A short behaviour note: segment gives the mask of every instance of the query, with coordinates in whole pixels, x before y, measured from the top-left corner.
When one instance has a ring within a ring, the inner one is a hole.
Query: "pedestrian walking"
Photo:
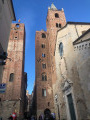
[[[31,120],[35,120],[35,118],[32,114],[31,119]]]
[[[43,120],[41,113],[39,116],[39,120]]]
[[[17,120],[17,116],[15,112],[13,112],[12,117],[13,119],[11,120]]]
[[[55,113],[51,113],[51,115],[53,118],[53,120],[57,119],[56,118]]]
[[[7,119],[12,120],[13,120],[13,118],[11,114],[9,118]]]

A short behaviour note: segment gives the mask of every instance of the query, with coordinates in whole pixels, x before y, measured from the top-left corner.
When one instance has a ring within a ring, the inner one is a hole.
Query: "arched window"
[[[63,55],[63,44],[62,41],[59,45],[59,50],[61,58]]]
[[[56,23],[56,27],[61,28],[61,24],[60,23]]]
[[[14,78],[14,73],[11,73],[9,78],[9,82],[13,82]]]
[[[46,37],[45,33],[42,33],[42,38],[46,38]]]
[[[57,13],[55,13],[55,17],[58,18],[59,18],[59,14]]]
[[[16,27],[19,28],[19,24],[16,24]]]
[[[47,76],[44,72],[42,75],[42,81],[47,81]]]

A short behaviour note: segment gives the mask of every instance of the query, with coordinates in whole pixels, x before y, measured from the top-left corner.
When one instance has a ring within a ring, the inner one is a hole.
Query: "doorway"
[[[44,111],[44,115],[49,114],[50,116],[51,112],[47,107]]]
[[[74,106],[73,101],[72,94],[68,94],[70,95],[67,95],[68,102],[70,114],[71,120],[76,120],[76,118]]]

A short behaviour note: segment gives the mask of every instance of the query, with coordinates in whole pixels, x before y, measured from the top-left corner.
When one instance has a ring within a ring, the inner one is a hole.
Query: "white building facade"
[[[5,60],[7,56],[7,49],[9,37],[11,24],[12,20],[15,20],[16,19],[15,16],[13,5],[12,0],[0,0],[0,84],[2,82],[3,68],[4,63],[5,65]]]
[[[55,108],[56,117],[57,119],[74,120],[85,120],[89,118],[90,116],[90,111],[89,109],[90,101],[89,99],[86,103],[88,96],[90,97],[88,89],[85,90],[84,88],[86,85],[84,84],[90,84],[89,81],[89,71],[90,69],[88,68],[87,72],[84,68],[82,71],[80,67],[82,66],[82,68],[85,67],[86,63],[84,66],[85,60],[85,56],[87,61],[88,59],[88,66],[89,66],[90,66],[90,51],[89,42],[88,44],[86,43],[88,47],[87,56],[85,54],[84,49],[78,52],[76,52],[75,47],[75,43],[76,39],[79,39],[82,34],[90,28],[90,23],[72,22],[67,22],[67,25],[58,31],[57,36],[55,54],[56,72],[57,78],[55,84],[53,84],[53,89]],[[88,34],[87,36],[89,36],[87,39],[89,39],[90,37]],[[88,42],[89,41],[90,43],[90,40],[86,41]],[[85,77],[82,76],[86,75],[85,76]],[[87,76],[88,74],[88,78]]]

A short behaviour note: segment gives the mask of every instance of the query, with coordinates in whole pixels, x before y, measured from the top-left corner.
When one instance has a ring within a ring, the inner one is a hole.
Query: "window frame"
[[[63,48],[63,43],[61,41],[59,45],[59,51],[61,59],[63,56],[63,51],[64,53]]]
[[[45,69],[46,69],[46,63],[42,63],[42,68]]]
[[[20,26],[20,24],[16,24],[16,27],[19,28]]]
[[[42,81],[47,81],[47,77],[46,73],[42,73]]]
[[[46,89],[47,88],[43,88],[42,91],[42,97],[46,97],[47,96]]]
[[[55,13],[55,18],[59,18],[59,14],[57,13]]]
[[[56,27],[58,28],[58,23],[56,23]]]
[[[44,48],[45,48],[45,44],[41,44],[41,47]]]
[[[61,28],[61,24],[59,22],[59,28]]]
[[[10,73],[9,78],[9,82],[13,82],[14,80],[14,73]]]
[[[46,38],[46,34],[44,33],[42,33],[42,38]]]
[[[45,53],[42,53],[42,57],[45,58],[46,57]]]

